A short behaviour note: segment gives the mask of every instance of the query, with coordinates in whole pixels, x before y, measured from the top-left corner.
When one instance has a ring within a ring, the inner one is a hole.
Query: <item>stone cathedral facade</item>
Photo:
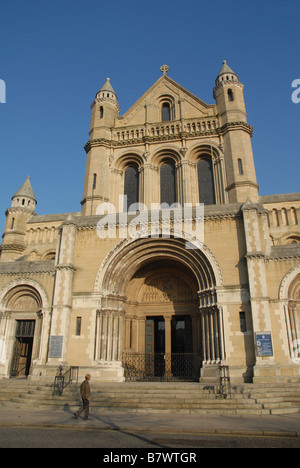
[[[121,116],[117,96],[108,78],[92,102],[89,137],[86,146],[86,168],[80,212],[40,215],[36,213],[36,198],[29,177],[15,194],[7,211],[0,258],[0,378],[25,375],[32,379],[53,379],[58,367],[79,366],[80,374],[91,373],[94,380],[117,382],[128,380],[189,380],[208,382],[214,378],[218,364],[228,365],[232,382],[270,382],[300,378],[300,193],[260,196],[251,144],[252,128],[247,120],[244,98],[244,86],[225,60],[213,87],[214,104],[207,104],[170,78],[167,65],[161,68],[162,75],[128,111]]]

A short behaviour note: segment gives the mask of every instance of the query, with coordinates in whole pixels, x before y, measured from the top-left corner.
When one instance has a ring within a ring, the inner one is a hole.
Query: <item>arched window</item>
[[[232,89],[228,89],[228,99],[230,102],[234,101],[234,97]]]
[[[164,102],[162,105],[162,121],[170,121],[171,119],[171,111],[170,104],[168,102]]]
[[[215,195],[214,180],[212,162],[211,158],[201,158],[198,162],[197,167],[198,171],[198,175],[199,195],[200,203],[208,204],[214,204],[216,203],[215,199]]]
[[[238,158],[238,163],[239,175],[243,175],[244,174],[243,167],[243,163],[241,158]]]
[[[137,166],[132,165],[125,168],[124,185],[125,205],[124,207],[125,211],[129,211],[130,206],[139,202],[139,171]]]
[[[94,190],[96,189],[97,181],[97,175],[95,172],[93,175],[93,184],[92,189]]]
[[[161,204],[166,203],[171,206],[172,204],[177,202],[176,189],[176,171],[175,164],[171,161],[167,161],[162,164],[160,171],[160,177],[161,199]]]

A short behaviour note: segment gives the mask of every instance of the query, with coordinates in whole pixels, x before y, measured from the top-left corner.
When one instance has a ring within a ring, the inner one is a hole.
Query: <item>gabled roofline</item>
[[[208,104],[186,89],[168,76],[167,75],[163,75],[135,102],[123,115],[122,115],[117,118],[120,119],[125,119],[129,113],[131,113],[134,108],[141,102],[160,84],[165,81],[176,87],[177,89],[186,94],[194,100],[205,108],[207,109],[211,109],[215,107],[215,104]]]

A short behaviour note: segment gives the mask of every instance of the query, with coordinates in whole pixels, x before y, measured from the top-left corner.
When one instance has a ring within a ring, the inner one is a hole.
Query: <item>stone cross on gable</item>
[[[169,66],[165,65],[162,65],[160,69],[164,76],[165,75],[166,75],[169,69]]]

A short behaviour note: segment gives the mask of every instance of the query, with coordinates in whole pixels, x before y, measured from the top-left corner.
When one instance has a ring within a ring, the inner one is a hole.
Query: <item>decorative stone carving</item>
[[[155,279],[149,284],[144,285],[142,289],[141,298],[141,303],[164,302],[173,302],[191,301],[194,299],[192,291],[188,284],[178,278],[174,277],[172,278],[159,278]]]
[[[32,310],[36,310],[38,309],[38,305],[34,299],[34,298],[25,295],[16,299],[11,306],[14,310],[25,311]]]

